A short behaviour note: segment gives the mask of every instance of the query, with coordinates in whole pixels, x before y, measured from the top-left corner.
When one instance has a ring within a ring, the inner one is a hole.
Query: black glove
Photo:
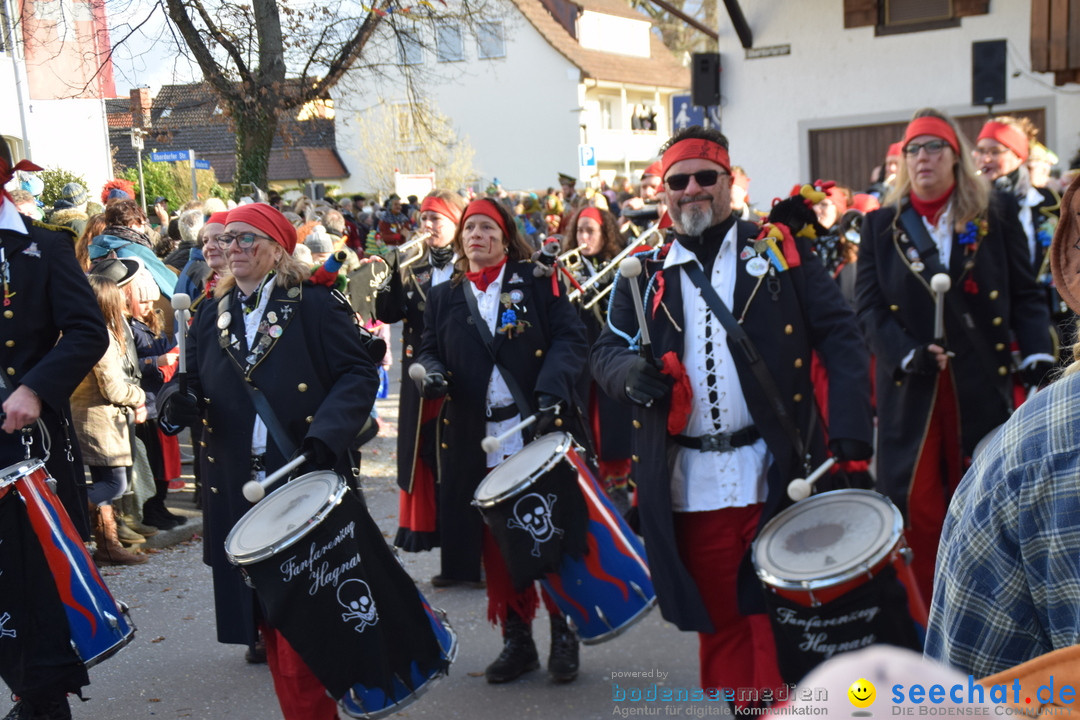
[[[189,427],[198,423],[201,417],[198,398],[190,391],[186,393],[176,393],[167,399],[162,410],[162,414],[167,423],[177,427]]]
[[[561,399],[555,396],[545,393],[538,393],[536,397],[538,410],[537,413],[538,417],[535,426],[535,436],[539,436],[557,430],[562,423],[559,418],[562,405]]]
[[[839,462],[869,460],[872,456],[873,450],[871,445],[860,440],[845,438],[834,438],[829,441],[829,449],[833,455]]]
[[[1053,363],[1045,360],[1041,360],[1034,363],[1020,371],[1023,384],[1028,387],[1035,387],[1040,388],[1048,384],[1051,379],[1049,376],[1054,367]]]
[[[325,442],[320,439],[313,437],[306,437],[302,443],[301,452],[308,456],[308,464],[317,470],[330,470],[334,469],[337,463],[337,455]]]
[[[940,370],[937,361],[937,354],[933,352],[929,349],[929,345],[934,343],[928,343],[921,346],[916,349],[908,366],[907,371],[912,374],[925,375],[936,375]]]
[[[672,378],[663,374],[657,367],[642,357],[638,357],[631,366],[625,380],[625,391],[628,398],[635,403],[646,407],[653,401],[664,397],[669,393],[673,383]]]
[[[435,399],[443,397],[447,394],[449,387],[448,381],[442,373],[435,372],[426,374],[423,380],[421,391],[425,399]]]

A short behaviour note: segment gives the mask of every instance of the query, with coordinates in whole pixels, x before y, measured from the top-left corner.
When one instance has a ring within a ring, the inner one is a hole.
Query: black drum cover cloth
[[[14,693],[28,698],[79,692],[89,681],[86,668],[72,647],[68,620],[57,587],[24,505],[16,492],[9,491],[0,500],[0,635],[0,676]]]
[[[444,658],[415,584],[386,543],[379,529],[352,490],[345,493],[338,507],[298,542],[265,560],[242,566],[258,595],[268,623],[280,631],[334,698],[339,700],[357,683],[393,694],[393,678],[414,690],[412,664],[416,662],[424,678],[435,668],[446,669],[450,662]]]
[[[509,570],[515,591],[522,592],[546,574],[558,572],[561,560],[565,555],[579,560],[588,550],[588,509],[578,485],[578,473],[565,458],[530,485],[521,489],[513,496],[490,507],[482,508],[482,512]]]
[[[907,594],[893,567],[888,565],[871,579],[838,598],[815,608],[803,606],[773,592],[765,585],[766,602],[774,635],[780,673],[785,683],[797,684],[813,669],[834,655],[881,643],[922,651],[922,644],[908,608]]]

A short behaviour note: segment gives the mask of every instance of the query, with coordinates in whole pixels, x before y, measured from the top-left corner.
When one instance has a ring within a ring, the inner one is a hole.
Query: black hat
[[[578,179],[565,173],[558,173],[560,184],[575,185]]]
[[[142,262],[136,258],[105,258],[96,263],[91,269],[90,274],[109,278],[116,282],[118,286],[122,287],[132,281],[136,274],[142,267]]]

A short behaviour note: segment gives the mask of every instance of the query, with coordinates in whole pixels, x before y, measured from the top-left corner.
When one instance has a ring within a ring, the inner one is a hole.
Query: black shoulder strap
[[[230,358],[226,364],[233,368],[252,401],[258,415],[264,423],[272,439],[284,457],[289,458],[295,454],[297,447],[292,441],[262,391],[253,384],[244,374],[240,367]],[[230,306],[230,295],[226,294],[219,302],[217,309],[219,318],[223,316]]]
[[[941,259],[938,248],[918,213],[909,204],[900,215],[900,222],[911,238],[925,267],[922,275],[928,279],[938,273],[948,273]]]
[[[784,402],[777,386],[763,359],[746,333],[723,302],[705,276],[701,268],[694,261],[680,265],[688,277],[701,292],[709,308],[722,324],[734,346],[742,352],[746,359],[779,422],[792,443],[800,461],[805,465],[808,461],[803,440]]]
[[[493,338],[487,324],[479,310],[476,298],[468,281],[462,281],[461,288],[475,325],[481,337],[483,343],[494,363],[496,368],[498,368],[514,399],[523,420],[531,414],[531,406],[512,375],[499,363],[493,348]]]

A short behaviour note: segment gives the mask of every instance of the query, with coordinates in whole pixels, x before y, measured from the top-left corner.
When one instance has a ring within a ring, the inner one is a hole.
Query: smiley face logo
[[[876,690],[875,686],[864,678],[860,678],[849,687],[848,692],[848,697],[853,706],[857,708],[866,708],[873,704],[876,698]]]

